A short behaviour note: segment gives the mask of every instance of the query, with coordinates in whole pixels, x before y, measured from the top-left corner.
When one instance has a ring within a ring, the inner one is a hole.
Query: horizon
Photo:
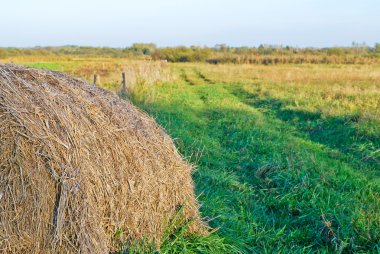
[[[129,45],[119,47],[107,46],[78,45],[39,45],[23,47],[12,47],[14,46],[4,47],[0,46],[0,48],[5,49],[13,49],[11,48],[20,49],[32,49],[32,50],[36,49],[57,48],[73,47],[94,48],[103,48],[120,49],[131,48],[136,44],[149,45],[149,44],[153,45],[157,48],[174,48],[185,47],[189,48],[191,47],[208,48],[212,49],[217,47],[220,45],[224,45],[230,48],[258,48],[261,46],[269,48],[276,48],[283,49],[287,47],[298,49],[312,49],[321,50],[331,48],[347,48],[347,49],[351,48],[360,47],[375,48],[377,44],[380,44],[380,42],[376,42],[372,45],[368,45],[367,43],[363,42],[361,43],[353,41],[351,45],[341,46],[338,45],[334,46],[316,47],[312,46],[300,47],[292,45],[280,45],[266,44],[262,43],[258,45],[248,46],[244,45],[238,46],[234,46],[223,43],[219,43],[212,46],[202,45],[182,45],[164,46],[160,46],[153,42],[136,42]]]
[[[285,2],[278,0],[271,0],[266,2],[242,0],[232,2],[228,0],[202,2],[201,0],[185,1],[164,0],[160,1],[147,0],[138,2],[115,0],[106,2],[99,0],[86,0],[79,2],[72,0],[56,3],[46,0],[29,1],[23,0],[2,3],[3,12],[0,18],[0,28],[2,32],[0,47],[30,48],[38,46],[43,47],[55,47],[65,45],[100,47],[123,48],[135,42],[148,43],[153,42],[159,47],[189,46],[194,45],[212,47],[217,44],[224,44],[234,47],[257,47],[261,44],[282,45],[303,48],[350,47],[353,41],[371,46],[380,41],[380,34],[373,31],[380,31],[380,3],[374,0],[330,2],[326,0],[319,1],[309,0],[292,0]]]

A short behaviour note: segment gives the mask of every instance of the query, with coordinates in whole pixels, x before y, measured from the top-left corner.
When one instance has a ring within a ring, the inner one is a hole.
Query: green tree
[[[336,47],[332,48],[328,48],[327,50],[327,54],[330,55],[335,55],[340,56],[344,54],[344,50],[341,48]]]
[[[152,43],[136,43],[127,49],[128,50],[132,52],[137,55],[150,55],[155,51],[156,47],[156,45]]]
[[[376,53],[380,53],[380,43],[376,43],[375,46],[375,51]]]

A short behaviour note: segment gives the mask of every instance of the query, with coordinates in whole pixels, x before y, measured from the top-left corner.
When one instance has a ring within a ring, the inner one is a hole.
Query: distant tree
[[[251,50],[251,49],[245,46],[243,47],[241,47],[235,48],[235,52],[238,54],[245,54],[250,52]]]
[[[375,51],[376,53],[380,53],[380,43],[376,43],[375,46]]]
[[[229,50],[229,46],[225,44],[219,44],[215,45],[214,49],[217,51],[225,52]]]
[[[192,49],[182,46],[178,47],[172,48],[162,48],[156,49],[154,53],[152,54],[152,58],[156,60],[166,60],[170,62],[186,62],[193,61],[193,56],[194,54]]]
[[[270,47],[269,45],[265,45],[261,44],[260,46],[259,44],[258,51],[261,55],[269,55],[273,53],[275,51],[274,48]]]
[[[136,43],[131,46],[132,47],[127,48],[128,51],[130,51],[136,55],[151,55],[154,51],[156,49],[156,45],[152,43]]]
[[[212,50],[206,47],[192,47],[193,53],[192,60],[194,61],[203,62],[207,60],[212,54]]]
[[[356,41],[352,42],[352,47],[357,55],[358,54],[368,53],[368,52],[370,49],[366,44],[365,42],[361,43],[355,42]]]
[[[328,48],[327,50],[327,54],[330,55],[335,55],[340,56],[344,54],[344,50],[341,48],[336,47],[332,48]]]

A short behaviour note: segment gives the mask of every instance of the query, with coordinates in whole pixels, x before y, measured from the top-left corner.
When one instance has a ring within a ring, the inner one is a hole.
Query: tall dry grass
[[[115,61],[110,60],[108,61],[103,61],[100,59],[97,61],[93,61],[81,63],[74,68],[68,71],[71,75],[83,78],[89,82],[93,82],[93,77],[96,73],[98,77],[97,85],[119,93],[121,92],[122,82],[122,73],[125,72],[126,76],[126,86],[127,94],[121,95],[135,101],[152,101],[154,98],[155,90],[155,86],[163,82],[168,82],[173,80],[173,75],[167,63],[159,61],[148,61],[144,60],[138,61],[131,61],[127,59]]]
[[[163,82],[174,81],[174,76],[168,64],[162,61],[138,60],[133,60],[125,58],[118,58],[74,57],[52,56],[19,56],[0,60],[0,62],[11,62],[37,68],[48,69],[66,72],[71,75],[85,80],[93,84],[94,75],[97,75],[97,85],[101,87],[105,88],[114,92],[120,92],[122,85],[122,73],[126,72],[126,82],[127,94],[125,96],[132,100],[145,101],[153,101],[155,92],[155,86]]]
[[[355,116],[359,119],[358,124],[364,126],[369,132],[378,132],[380,121],[380,65],[313,65],[309,64],[299,65],[274,65],[270,66],[256,65],[245,65],[221,64],[216,66],[208,64],[182,64],[182,66],[176,65],[178,74],[182,71],[190,72],[196,69],[200,71],[202,75],[215,84],[242,84],[244,89],[251,94],[262,99],[270,98],[278,101],[287,102],[287,109],[292,110],[305,111],[315,113],[321,113],[323,117],[340,117],[346,115]],[[198,82],[194,77],[195,83],[200,84],[202,80]],[[369,128],[369,125],[374,127]]]
[[[132,100],[144,101],[148,102],[154,100],[155,92],[155,87],[159,84],[163,82],[169,82],[173,80],[173,76],[170,70],[165,62],[143,61],[135,62],[125,66],[126,80],[127,96]]]

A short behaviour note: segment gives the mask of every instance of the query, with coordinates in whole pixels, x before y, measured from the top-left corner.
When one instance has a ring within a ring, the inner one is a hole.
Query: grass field
[[[184,228],[176,227],[173,234],[168,237],[160,250],[165,253],[323,253],[331,252],[356,253],[380,253],[380,65],[231,65],[183,64],[166,64],[149,83],[144,80],[156,69],[135,67],[143,74],[135,83],[150,86],[130,95],[134,103],[154,117],[174,139],[180,152],[196,166],[194,178],[203,216],[210,226],[219,230],[207,237],[186,236]],[[14,59],[13,61],[31,66],[59,70],[90,80],[94,72],[100,73],[101,85],[116,92],[120,85],[118,78],[121,69],[134,64],[127,60],[105,59],[44,59]]]

